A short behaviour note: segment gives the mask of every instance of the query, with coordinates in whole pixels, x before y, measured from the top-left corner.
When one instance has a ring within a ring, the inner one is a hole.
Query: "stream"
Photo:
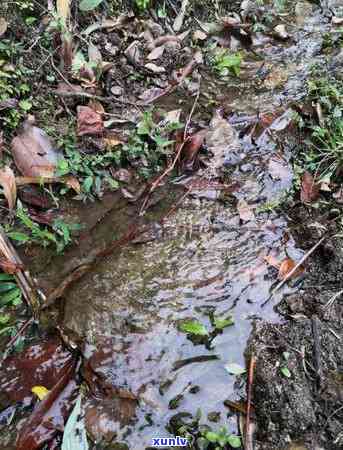
[[[282,298],[297,291],[301,278],[293,279],[270,299],[270,293],[278,282],[278,271],[267,263],[265,257],[272,256],[281,262],[286,257],[298,262],[305,253],[295,244],[286,215],[277,214],[274,209],[292,187],[293,177],[291,153],[298,142],[292,125],[294,111],[290,107],[304,97],[304,84],[314,62],[320,63],[322,36],[331,26],[311,3],[301,2],[303,6],[294,17],[287,17],[291,38],[285,42],[265,39],[257,32],[255,47],[263,55],[264,64],[252,56],[244,61],[241,78],[228,84],[206,72],[202,76],[200,101],[193,118],[194,122],[211,119],[207,150],[211,156],[214,148],[223,150],[221,167],[214,166],[233,188],[229,193],[211,188],[195,189],[182,198],[184,185],[193,180],[219,180],[218,172],[210,176],[211,160],[196,173],[173,178],[156,192],[144,218],[138,218],[139,205],[115,196],[107,196],[101,206],[96,203],[82,211],[83,206],[68,205],[69,214],[88,224],[77,249],[68,250],[65,255],[38,261],[36,254],[25,256],[41,287],[55,287],[97,248],[106,246],[124,235],[132,224],[149,225],[148,231],[103,259],[65,292],[60,327],[88,361],[93,372],[107,383],[107,396],[85,394],[85,420],[88,432],[95,443],[120,443],[130,450],[150,448],[153,438],[176,435],[170,424],[183,417],[194,417],[201,410],[200,423],[210,423],[215,428],[225,424],[233,434],[238,432],[236,415],[223,403],[227,400],[237,403],[245,397],[245,376],[232,375],[225,367],[233,363],[246,367],[244,352],[252,329],[258,321],[279,322],[284,319],[274,310]],[[186,320],[195,320],[205,326],[211,338],[194,338],[179,329]],[[180,97],[176,94],[159,103],[158,108],[170,110],[180,104]],[[231,317],[234,323],[220,331],[214,331],[213,320]],[[256,117],[265,118],[265,125],[259,128]],[[193,103],[192,98],[185,103],[189,111]],[[229,137],[234,132],[235,147]],[[165,215],[177,203],[171,215]]]

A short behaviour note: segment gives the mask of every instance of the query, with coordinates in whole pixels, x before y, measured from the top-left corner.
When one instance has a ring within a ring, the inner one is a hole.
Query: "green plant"
[[[61,253],[72,241],[71,233],[81,229],[81,224],[69,224],[60,219],[55,219],[53,222],[51,227],[54,232],[49,231],[48,227],[43,227],[34,222],[28,215],[26,211],[20,206],[17,209],[17,217],[22,225],[29,231],[29,234],[15,231],[8,231],[7,234],[10,238],[22,242],[34,242],[44,247],[54,244],[58,253]]]
[[[76,149],[76,137],[74,129],[70,131],[66,136],[57,140],[59,147],[63,149],[64,153],[64,158],[59,161],[57,172],[58,176],[72,175],[77,177],[81,184],[81,192],[78,197],[79,200],[93,199],[102,195],[103,191],[106,186],[113,190],[118,189],[119,185],[117,181],[111,176],[110,170],[113,165],[119,165],[121,160],[120,154],[120,150],[114,149],[110,149],[102,153],[88,154],[83,153]],[[63,194],[69,189],[63,187],[59,193]],[[52,136],[57,130],[51,129]]]
[[[11,334],[15,330],[15,326],[11,322],[11,315],[6,312],[4,308],[9,307],[15,307],[19,306],[22,302],[22,295],[21,291],[17,285],[13,275],[6,274],[4,273],[0,273],[0,334]]]
[[[238,77],[240,73],[241,64],[242,60],[242,56],[238,53],[231,53],[226,49],[222,49],[217,52],[214,57],[213,64],[214,69],[222,76],[226,76],[230,71],[234,75]]]
[[[163,168],[168,157],[172,154],[174,141],[169,138],[172,132],[183,127],[179,122],[172,122],[157,124],[154,122],[151,110],[143,113],[142,117],[135,130],[130,136],[127,144],[124,145],[120,153],[121,163],[129,162],[137,164],[139,173],[146,178],[159,171]]]
[[[343,165],[343,96],[342,92],[343,82],[333,79],[318,77],[315,69],[313,78],[308,83],[308,93],[309,97],[316,106],[317,116],[317,121],[311,119],[304,123],[310,131],[310,135],[306,142],[306,146],[301,155],[306,169],[316,173],[322,179],[329,181],[336,177]]]
[[[144,10],[148,9],[148,8],[150,4],[150,0],[135,0],[135,2],[137,6],[140,10]]]
[[[218,431],[214,431],[210,429],[202,431],[202,437],[198,439],[198,445],[201,444],[203,449],[208,449],[212,448],[216,450],[232,448],[241,448],[241,438],[228,432],[226,427],[222,426],[224,427],[220,427]]]

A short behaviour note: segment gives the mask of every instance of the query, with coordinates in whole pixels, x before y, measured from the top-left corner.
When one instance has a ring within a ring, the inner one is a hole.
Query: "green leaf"
[[[90,176],[86,178],[85,179],[83,182],[83,188],[85,192],[90,192],[90,190],[93,184],[93,178],[94,177]]]
[[[288,377],[286,378],[291,378],[291,374],[290,370],[286,367],[281,367],[280,370],[283,376]]]
[[[88,444],[86,431],[82,414],[81,413],[81,396],[79,396],[77,400],[74,408],[68,420],[64,430],[62,445],[62,450],[88,450],[89,447]]]
[[[216,443],[218,441],[219,437],[217,433],[210,431],[205,434],[206,439],[210,442],[212,443]]]
[[[26,112],[30,110],[32,107],[32,103],[27,100],[21,100],[19,103],[20,108],[24,111]]]
[[[8,323],[10,320],[10,315],[6,314],[0,314],[0,325],[4,325]]]
[[[11,239],[22,242],[26,242],[30,239],[29,236],[24,233],[18,232],[10,232],[6,234]]]
[[[204,325],[197,321],[189,321],[182,323],[179,327],[180,331],[187,333],[201,336],[205,336],[208,335],[208,331]]]
[[[233,363],[229,363],[224,366],[227,372],[232,375],[240,375],[246,373],[246,369],[239,365],[240,364]]]
[[[19,288],[15,288],[0,297],[0,306],[2,307],[8,304],[10,304],[17,305],[21,303],[21,292]]]
[[[10,291],[17,287],[16,283],[12,282],[4,282],[0,283],[0,293],[2,293]]]
[[[1,273],[0,276],[0,281],[14,281],[14,279],[13,275],[8,274],[4,273]]]
[[[83,11],[89,11],[93,10],[102,3],[103,0],[82,0],[79,6],[80,10]]]
[[[241,441],[240,437],[234,435],[230,435],[227,440],[227,442],[230,446],[234,448],[238,448],[241,447]]]
[[[221,330],[228,326],[230,326],[234,325],[234,318],[233,320],[232,316],[228,316],[228,317],[224,319],[216,318],[214,320],[214,324],[216,329]]]

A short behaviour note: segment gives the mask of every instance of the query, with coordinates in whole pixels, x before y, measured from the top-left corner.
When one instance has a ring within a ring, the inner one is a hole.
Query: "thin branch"
[[[272,298],[284,285],[303,264],[312,254],[322,243],[327,237],[327,235],[325,235],[307,252],[295,266],[285,277],[275,288],[271,293],[267,300],[262,304],[263,308]]]
[[[245,440],[245,450],[253,450],[250,426],[251,405],[252,397],[252,392],[254,377],[254,372],[256,364],[256,357],[252,353],[250,361],[248,377],[247,394],[247,405],[246,416],[245,437],[244,442]]]

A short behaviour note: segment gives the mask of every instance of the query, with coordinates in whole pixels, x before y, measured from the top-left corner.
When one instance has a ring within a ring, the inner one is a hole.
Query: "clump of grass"
[[[316,173],[322,179],[329,181],[336,178],[342,172],[343,165],[343,83],[335,79],[325,78],[321,77],[319,78],[314,78],[308,82],[308,93],[311,100],[317,111],[317,116],[316,120],[306,124],[310,130],[310,138],[306,141],[307,147],[302,154],[305,163],[306,169]]]

